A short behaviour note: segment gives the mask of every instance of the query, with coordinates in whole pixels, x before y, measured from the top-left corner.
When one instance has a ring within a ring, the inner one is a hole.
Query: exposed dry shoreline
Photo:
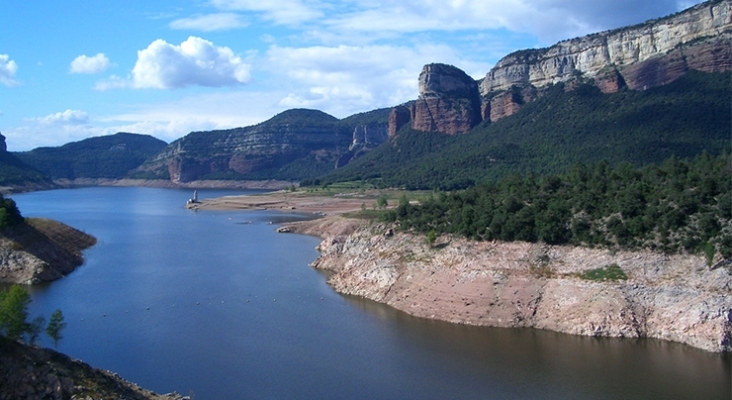
[[[322,255],[312,263],[313,267],[333,272],[328,282],[337,292],[365,297],[386,304],[415,316],[471,325],[505,327],[530,327],[580,335],[634,338],[643,337],[675,341],[712,352],[732,351],[732,277],[726,268],[710,270],[703,257],[684,255],[669,256],[651,252],[618,252],[569,246],[551,246],[519,242],[478,242],[457,238],[442,237],[434,247],[427,244],[424,237],[394,231],[386,225],[335,216],[285,225],[287,231],[319,236],[325,240],[317,247]],[[578,277],[581,272],[610,265],[617,263],[629,277],[626,281],[592,281]]]
[[[58,279],[68,274],[83,263],[82,251],[96,244],[96,239],[90,235],[57,221],[40,218],[30,218],[22,225],[9,229],[0,232],[0,283],[12,283],[31,284]]]
[[[254,195],[226,196],[213,199],[205,199],[198,203],[187,204],[187,208],[194,209],[235,210],[260,210],[267,209],[276,210],[315,213],[323,215],[334,215],[357,211],[364,207],[371,208],[376,201],[374,193],[346,193],[333,196],[319,195],[304,193],[300,191],[292,192],[285,190],[274,192]]]

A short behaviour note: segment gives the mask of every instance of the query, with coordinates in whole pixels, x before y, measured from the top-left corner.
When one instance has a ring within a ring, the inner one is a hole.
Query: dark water
[[[189,211],[182,208],[191,191],[141,188],[90,188],[13,195],[24,215],[55,218],[96,236],[100,242],[85,253],[87,263],[64,279],[32,289],[31,317],[62,308],[68,324],[58,350],[110,371],[160,393],[175,391],[201,399],[729,399],[732,395],[731,356],[712,354],[684,346],[652,340],[627,340],[584,338],[542,331],[467,327],[414,318],[378,304],[333,293],[323,275],[307,266],[316,256],[317,238],[275,233],[270,221],[279,221],[284,215],[267,211]],[[242,192],[200,191],[202,198]]]

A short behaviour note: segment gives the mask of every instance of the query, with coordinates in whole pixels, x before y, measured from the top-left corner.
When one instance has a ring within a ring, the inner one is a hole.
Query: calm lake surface
[[[31,318],[62,308],[67,324],[59,350],[99,368],[107,369],[158,393],[194,394],[196,400],[221,399],[729,399],[732,394],[732,361],[730,355],[712,354],[677,344],[653,340],[595,339],[535,330],[477,328],[414,318],[377,303],[336,294],[325,282],[325,276],[308,266],[317,256],[318,238],[274,233],[277,221],[304,216],[266,211],[188,211],[182,206],[193,193],[189,190],[138,188],[87,188],[12,195],[24,215],[57,219],[97,237],[100,243],[85,252],[86,263],[64,279],[32,288]],[[242,191],[200,190],[199,198],[246,193]]]

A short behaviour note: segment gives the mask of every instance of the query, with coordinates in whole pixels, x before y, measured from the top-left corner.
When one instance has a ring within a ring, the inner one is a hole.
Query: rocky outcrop
[[[411,121],[411,113],[410,108],[400,105],[392,109],[389,116],[388,125],[388,137],[391,138],[395,137],[400,129]]]
[[[729,52],[732,29],[732,3],[728,0],[717,0],[703,3],[678,14],[632,27],[609,31],[564,41],[545,49],[519,51],[500,60],[481,82],[480,90],[482,95],[510,89],[514,85],[542,87],[547,85],[571,80],[580,76],[587,79],[595,79],[611,67],[620,72],[631,88],[640,89],[664,84],[678,76],[685,69],[695,69],[706,72],[729,70],[731,66]]]
[[[675,341],[713,352],[732,351],[732,276],[727,268],[709,270],[703,257],[684,255],[667,255],[650,252],[629,252],[524,243],[477,242],[454,238],[440,237],[433,247],[423,237],[402,233],[383,235],[390,227],[359,222],[357,226],[331,222],[326,219],[292,226],[293,232],[318,233],[325,238],[318,248],[322,255],[311,265],[332,272],[327,282],[341,293],[360,296],[384,303],[415,316],[473,325],[504,327],[531,327],[581,335],[635,338],[644,337]],[[582,278],[582,272],[603,267],[618,265],[627,274],[628,280],[596,281]]]
[[[480,98],[477,83],[463,71],[453,66],[442,64],[429,64],[424,67],[419,78],[419,98],[411,108],[412,129],[427,131],[435,131],[453,135],[467,132],[481,122],[480,107]]]
[[[0,234],[0,283],[14,283],[31,284],[58,279],[68,274],[83,263],[82,250],[92,246],[97,242],[95,238],[57,221],[45,219],[34,218],[19,226],[3,230]]]
[[[536,98],[537,92],[535,88],[530,86],[522,89],[515,85],[511,90],[505,91],[498,94],[494,98],[487,99],[483,102],[482,111],[483,116],[485,120],[495,121],[504,117],[517,113],[524,104],[534,100]]]
[[[383,124],[362,124],[355,127],[352,136],[352,140],[347,152],[340,156],[336,162],[336,168],[343,167],[353,160],[357,158],[371,150],[388,139],[388,127]]]
[[[17,343],[0,337],[0,400],[23,399],[29,400],[54,399],[115,399],[138,400],[189,400],[189,397],[176,394],[159,395],[123,379],[113,372],[96,369],[82,362],[51,350],[42,349]]]

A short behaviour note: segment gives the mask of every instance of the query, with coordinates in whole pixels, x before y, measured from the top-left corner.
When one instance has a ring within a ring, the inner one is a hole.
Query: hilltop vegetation
[[[613,166],[624,161],[636,166],[658,163],[672,156],[682,158],[693,157],[704,151],[716,156],[731,148],[729,127],[732,115],[729,105],[731,76],[730,72],[709,74],[692,71],[671,84],[643,91],[624,90],[613,94],[603,94],[595,86],[585,85],[567,92],[561,83],[548,88],[542,97],[525,105],[518,113],[491,124],[483,123],[464,135],[450,136],[434,132],[424,132],[403,128],[394,140],[384,144],[349,165],[303,184],[328,184],[341,181],[365,181],[384,187],[405,187],[409,189],[434,189],[449,190],[466,188],[477,183],[495,181],[513,173],[533,173],[539,176],[564,172],[575,163],[596,163],[604,160]]]
[[[6,151],[0,151],[0,186],[13,187],[36,186],[40,188],[50,188],[53,186],[48,176],[40,171],[25,163],[12,154]]]
[[[710,265],[718,253],[727,260],[732,257],[732,159],[727,152],[715,158],[704,152],[693,159],[669,158],[661,164],[635,168],[628,163],[621,163],[613,169],[606,161],[591,165],[577,164],[564,174],[539,177],[532,175],[511,175],[495,183],[477,185],[466,190],[429,197],[419,205],[414,205],[403,199],[396,209],[387,213],[386,219],[400,222],[403,229],[436,234],[455,234],[481,240],[523,241],[630,249],[646,248],[671,253],[684,252],[705,254]]]
[[[116,179],[126,177],[129,172],[140,165],[149,157],[157,153],[165,147],[166,143],[151,136],[127,133],[118,133],[114,135],[95,137],[76,142],[69,143],[59,147],[44,147],[25,152],[14,153],[20,160],[55,179],[100,178]]]

